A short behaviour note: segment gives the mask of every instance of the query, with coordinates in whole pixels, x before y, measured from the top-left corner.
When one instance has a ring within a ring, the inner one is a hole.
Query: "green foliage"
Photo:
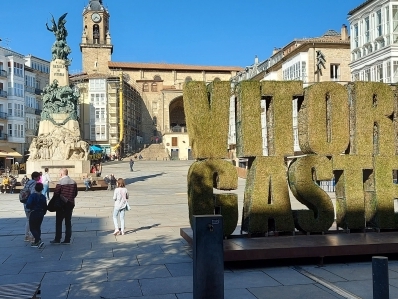
[[[192,164],[188,172],[188,201],[190,222],[192,226],[193,220],[192,215],[213,215],[215,211],[215,206],[220,207],[224,219],[224,235],[230,235],[236,227],[238,219],[238,211],[237,194],[213,194],[213,188],[221,190],[233,190],[237,189],[237,184],[238,180],[237,173],[234,166],[230,162],[219,159],[210,159],[206,160],[198,161]]]
[[[295,96],[303,94],[302,81],[263,81],[261,84],[261,95],[267,100],[267,111],[266,111],[268,139],[268,148],[269,156],[279,156],[290,155],[294,153],[293,146],[294,143],[293,138],[293,114],[292,110],[293,106],[292,102],[294,97]],[[291,117],[286,117],[288,115]]]
[[[294,210],[294,219],[296,228],[306,232],[327,232],[334,221],[334,208],[331,199],[328,194],[317,185],[315,180],[330,180],[333,178],[332,163],[326,156],[312,155],[296,159],[290,164],[288,172],[289,182],[290,188],[295,198],[310,209],[308,210]]]
[[[244,205],[242,226],[242,230],[251,233],[266,233],[271,229],[277,231],[294,231],[294,224],[291,209],[286,173],[286,169],[283,157],[256,157],[248,173],[246,184],[244,199]],[[275,228],[269,228],[268,224],[270,219],[275,221]]]
[[[298,117],[299,129],[299,141],[301,150],[305,153],[311,154],[314,153],[322,155],[337,155],[343,152],[347,149],[349,142],[349,108],[346,89],[340,84],[333,82],[322,82],[311,86],[305,89],[304,96],[304,100],[300,108]]]
[[[260,156],[262,155],[261,110],[260,99],[261,101],[260,82],[256,81],[244,81],[239,84],[237,88],[236,118],[236,133],[237,143],[236,152],[238,157],[249,157]]]
[[[190,136],[190,141],[193,155],[196,159],[219,158],[227,158],[229,121],[230,87],[230,82],[221,81],[212,83],[207,88],[204,82],[191,81],[184,84],[184,110],[186,118],[187,126]]]

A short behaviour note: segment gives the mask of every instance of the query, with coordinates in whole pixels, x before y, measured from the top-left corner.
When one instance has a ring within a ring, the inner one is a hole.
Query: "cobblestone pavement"
[[[17,194],[0,194],[0,285],[27,282],[41,281],[42,299],[65,298],[106,298],[183,299],[192,298],[192,250],[180,236],[180,227],[189,227],[186,186],[186,176],[191,161],[136,161],[133,172],[129,172],[129,161],[104,163],[103,175],[113,173],[117,177],[125,178],[130,195],[131,211],[126,212],[126,235],[114,237],[112,219],[113,203],[111,190],[79,192],[72,220],[74,226],[71,246],[48,244],[54,238],[55,224],[55,213],[47,213],[42,226],[42,236],[45,246],[41,249],[32,248],[24,239],[25,216]],[[346,262],[318,267],[310,262],[298,261],[275,263],[226,263],[224,276],[225,298],[234,299],[269,298],[344,298],[344,290],[363,298],[372,298],[372,276],[370,258],[364,261]],[[389,260],[390,298],[398,298],[398,262]],[[239,179],[239,206],[241,212],[245,180]],[[294,266],[301,263],[301,271]]]

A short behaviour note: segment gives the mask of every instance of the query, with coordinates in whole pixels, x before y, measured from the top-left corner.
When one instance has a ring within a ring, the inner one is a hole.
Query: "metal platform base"
[[[224,240],[224,261],[238,261],[261,260],[296,258],[317,258],[341,256],[360,255],[376,255],[398,253],[398,232],[387,232],[345,233],[340,231],[335,233],[330,233],[323,235],[307,235],[260,237],[250,238],[246,235],[241,237],[233,236],[232,238]],[[192,228],[180,228],[180,235],[190,244],[192,244],[193,236]]]

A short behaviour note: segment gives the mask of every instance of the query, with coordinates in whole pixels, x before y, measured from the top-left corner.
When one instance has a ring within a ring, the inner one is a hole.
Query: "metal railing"
[[[7,77],[8,75],[7,71],[3,70],[0,70],[0,76],[3,77]]]
[[[0,140],[7,140],[8,136],[8,134],[3,134],[5,133],[0,132]]]
[[[37,115],[41,115],[42,110],[39,109],[35,109],[35,114]]]
[[[35,88],[35,94],[37,95],[41,95],[42,91],[41,89],[37,88]]]
[[[8,95],[6,91],[2,90],[0,90],[0,97],[7,98]]]
[[[3,112],[0,112],[0,119],[7,119],[7,113]]]
[[[35,87],[30,86],[26,86],[25,84],[25,91],[29,92],[34,94],[35,92]]]

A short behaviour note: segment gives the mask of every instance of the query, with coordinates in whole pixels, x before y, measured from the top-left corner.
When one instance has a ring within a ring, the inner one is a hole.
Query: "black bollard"
[[[374,256],[372,259],[372,267],[373,289],[373,299],[389,299],[389,287],[388,264],[388,257]]]
[[[193,299],[224,299],[224,267],[223,244],[223,219],[221,215],[202,215],[200,216],[193,216]]]

